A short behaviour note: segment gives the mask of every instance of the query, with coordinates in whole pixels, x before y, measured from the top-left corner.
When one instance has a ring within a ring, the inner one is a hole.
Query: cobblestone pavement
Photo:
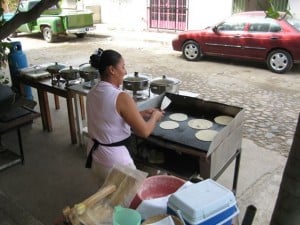
[[[269,72],[263,64],[259,64],[209,58],[199,62],[188,62],[182,58],[180,53],[173,51],[170,46],[149,42],[123,40],[121,39],[116,40],[105,37],[88,37],[84,40],[68,39],[60,43],[52,44],[48,44],[39,40],[34,40],[34,45],[31,38],[22,38],[22,43],[31,48],[25,46],[25,51],[31,64],[37,64],[57,61],[74,65],[78,65],[87,62],[91,53],[98,47],[105,48],[112,48],[121,52],[125,59],[128,72],[137,71],[150,74],[154,77],[166,75],[182,80],[181,90],[186,90],[199,93],[201,98],[241,107],[245,109],[245,127],[243,136],[256,142],[260,146],[270,150],[277,151],[286,156],[288,153],[291,145],[300,108],[300,66],[295,66],[289,73],[282,75]]]

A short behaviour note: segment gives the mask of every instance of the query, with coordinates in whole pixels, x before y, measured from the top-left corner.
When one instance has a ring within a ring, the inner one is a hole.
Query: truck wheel
[[[44,27],[42,30],[43,37],[46,42],[51,43],[55,41],[55,37],[54,36],[51,28],[49,27]]]
[[[74,34],[78,37],[76,38],[84,38],[86,35],[86,33],[76,33]]]

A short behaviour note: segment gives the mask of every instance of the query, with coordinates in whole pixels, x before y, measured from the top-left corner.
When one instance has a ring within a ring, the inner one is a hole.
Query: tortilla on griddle
[[[200,130],[202,131],[198,131],[195,135],[198,140],[203,141],[212,141],[217,134],[218,132],[214,130]]]
[[[214,124],[210,121],[205,119],[193,119],[189,121],[188,122],[188,126],[195,129],[208,129],[212,127],[213,125]]]
[[[174,121],[164,121],[162,122],[161,122],[159,126],[163,129],[175,129],[179,127],[179,123],[178,123]]]
[[[182,113],[172,113],[174,114],[170,114],[169,117],[171,119],[175,121],[180,121],[178,122],[184,121],[188,119],[188,116],[186,114]]]
[[[228,125],[233,119],[233,117],[224,115],[222,116],[218,116],[214,118],[214,121],[219,124],[222,125]]]

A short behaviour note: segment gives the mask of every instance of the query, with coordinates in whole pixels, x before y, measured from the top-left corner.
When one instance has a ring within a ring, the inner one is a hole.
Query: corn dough
[[[179,124],[177,122],[173,121],[164,121],[160,123],[160,127],[163,129],[175,129],[179,127]]]
[[[198,140],[203,141],[212,141],[218,132],[214,130],[200,130],[202,131],[198,131],[195,135]]]
[[[215,117],[214,120],[215,122],[221,125],[228,125],[231,121],[233,118],[234,117],[228,116],[217,116],[219,117]]]
[[[188,116],[186,114],[182,113],[174,113],[170,115],[169,118],[175,121],[184,121],[188,119]]]
[[[212,127],[213,125],[214,124],[210,121],[205,119],[193,119],[189,121],[188,122],[188,126],[195,129],[208,129]]]

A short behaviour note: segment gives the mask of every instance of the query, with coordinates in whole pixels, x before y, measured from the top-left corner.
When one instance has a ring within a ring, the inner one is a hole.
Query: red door
[[[162,29],[175,30],[185,30],[187,27],[187,0],[150,0],[149,15],[149,27],[152,28]]]

